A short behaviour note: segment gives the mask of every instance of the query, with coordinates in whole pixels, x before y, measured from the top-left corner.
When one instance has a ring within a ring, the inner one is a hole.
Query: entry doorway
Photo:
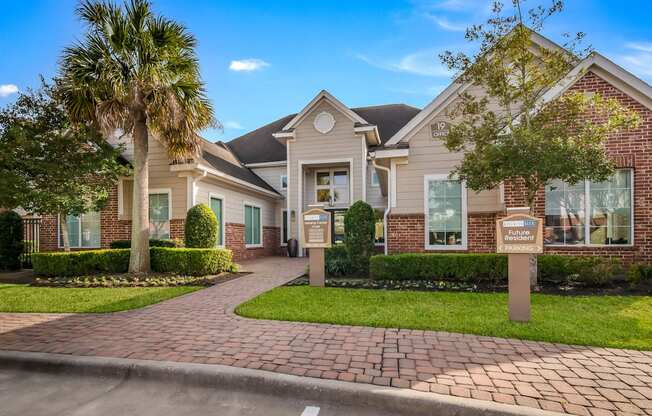
[[[339,244],[343,244],[345,236],[345,227],[344,218],[347,210],[343,209],[338,210],[330,210],[332,218],[332,226],[331,235],[332,239],[331,243],[334,245]]]

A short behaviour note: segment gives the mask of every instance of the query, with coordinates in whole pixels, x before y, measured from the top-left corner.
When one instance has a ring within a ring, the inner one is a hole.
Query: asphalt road
[[[390,416],[380,410],[349,407],[332,403],[306,402],[293,399],[291,392],[282,397],[259,394],[255,392],[240,392],[143,380],[132,378],[117,378],[87,377],[78,375],[41,373],[16,370],[0,369],[0,416],[78,416],[82,415],[105,416],[162,416],[166,415],[183,416],[206,416],[210,415],[229,416],[241,415],[250,416],[342,416],[346,415],[369,416]]]

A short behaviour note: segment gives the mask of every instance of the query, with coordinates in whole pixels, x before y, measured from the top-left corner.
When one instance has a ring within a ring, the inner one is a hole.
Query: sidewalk
[[[234,315],[232,311],[240,303],[293,278],[303,272],[305,264],[301,259],[270,258],[244,265],[253,273],[242,278],[139,310],[103,315],[39,314],[0,314],[0,349],[139,359],[228,365],[319,378],[374,384],[531,407],[580,415],[643,414],[652,415],[652,352],[573,346],[439,332],[296,323],[245,319]]]

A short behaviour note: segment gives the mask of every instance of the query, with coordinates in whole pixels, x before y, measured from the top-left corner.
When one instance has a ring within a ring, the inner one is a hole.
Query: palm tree
[[[92,123],[106,135],[119,131],[132,137],[134,145],[133,171],[134,177],[131,254],[129,272],[142,273],[149,271],[148,136],[153,133],[164,143],[171,159],[180,161],[198,153],[200,140],[197,131],[215,124],[212,107],[207,98],[199,72],[198,59],[195,52],[196,40],[182,25],[153,13],[150,2],[146,0],[130,0],[121,7],[108,1],[96,0],[81,0],[76,13],[87,26],[84,39],[64,50],[60,70],[60,79],[65,106],[73,120]]]

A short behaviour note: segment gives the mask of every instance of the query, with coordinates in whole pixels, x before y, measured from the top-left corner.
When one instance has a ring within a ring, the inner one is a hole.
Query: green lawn
[[[331,288],[314,288],[306,286],[277,288],[239,306],[235,312],[246,317],[280,320],[444,331],[584,345],[652,350],[652,296],[561,296],[533,294],[532,299],[532,319],[530,323],[512,323],[507,318],[507,293],[470,293],[393,291]]]
[[[187,286],[139,288],[65,288],[33,287],[26,285],[20,285],[0,284],[0,312],[61,312],[100,313],[120,311],[139,308],[201,289],[202,287]]]

